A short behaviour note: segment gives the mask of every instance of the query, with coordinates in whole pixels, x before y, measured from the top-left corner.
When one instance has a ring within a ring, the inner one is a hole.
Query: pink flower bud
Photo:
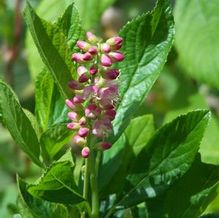
[[[79,66],[77,69],[77,72],[80,77],[81,75],[88,72],[87,68],[83,66]]]
[[[72,55],[72,60],[78,63],[83,63],[84,61],[83,57],[84,59],[84,55],[80,53],[75,53],[73,54]]]
[[[89,42],[93,43],[97,43],[99,40],[97,36],[90,32],[87,32],[86,35]]]
[[[73,99],[73,103],[76,104],[80,104],[84,102],[84,100],[82,96],[80,95],[76,95]]]
[[[74,105],[73,101],[72,101],[68,99],[66,99],[65,102],[67,106],[71,109],[75,109],[75,105]]]
[[[96,107],[98,106],[94,104],[92,104],[88,105],[85,109],[85,116],[92,119],[96,119],[99,114],[100,116],[101,111],[100,108]]]
[[[83,51],[85,52],[88,51],[91,46],[90,44],[84,41],[78,40],[76,44],[78,47],[79,48]]]
[[[73,144],[80,146],[81,146],[85,145],[86,141],[84,138],[78,135],[75,135],[73,138]]]
[[[123,40],[121,37],[117,36],[116,36],[114,37],[113,37],[107,40],[106,43],[107,43],[112,46],[119,45],[121,45]]]
[[[116,79],[119,75],[119,70],[115,69],[110,69],[112,70],[109,70],[104,73],[103,72],[103,76],[105,79],[112,80]]]
[[[82,85],[78,82],[74,80],[71,80],[68,84],[69,88],[73,89],[74,90],[81,90],[83,87],[83,85]]]
[[[73,112],[69,112],[68,114],[68,118],[74,121],[78,120],[78,114],[72,111]]]
[[[86,137],[88,135],[89,131],[89,129],[85,127],[81,127],[78,132],[77,134],[82,137]]]
[[[80,127],[79,123],[73,122],[72,123],[68,123],[67,126],[68,129],[74,130],[78,130]]]
[[[121,52],[117,51],[115,52],[110,52],[109,55],[112,59],[114,63],[115,62],[119,62],[124,60],[124,56]]]
[[[101,146],[104,150],[106,150],[112,147],[112,144],[109,142],[103,142],[102,141]]]
[[[88,51],[90,54],[95,55],[99,52],[98,51],[96,47],[91,47]]]
[[[93,59],[93,57],[89,52],[85,52],[87,53],[83,54],[83,60],[85,61],[89,61]]]
[[[112,61],[110,57],[104,54],[102,54],[101,59],[101,65],[104,66],[108,67],[112,65]]]
[[[82,74],[79,78],[79,82],[82,83],[87,82],[89,80],[90,76],[88,73],[86,73]]]
[[[105,116],[111,120],[114,120],[116,115],[116,111],[113,109],[108,109],[105,114]]]
[[[82,157],[84,158],[88,158],[90,153],[90,151],[89,147],[84,147],[81,152]]]
[[[98,69],[94,66],[92,66],[89,71],[91,75],[95,75],[98,71]]]
[[[111,50],[110,45],[106,43],[102,43],[104,44],[101,44],[101,51],[105,53],[109,53]]]
[[[82,126],[84,126],[86,123],[86,119],[87,118],[83,117],[79,120],[79,124]]]

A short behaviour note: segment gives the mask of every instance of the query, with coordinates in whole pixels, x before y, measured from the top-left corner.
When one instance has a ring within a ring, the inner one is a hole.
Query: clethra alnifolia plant
[[[94,34],[85,30],[94,29],[95,25],[90,23],[101,14],[92,7],[88,13],[86,8],[86,16],[79,17],[79,13],[74,3],[70,4],[62,15],[55,20],[51,23],[40,18],[28,2],[24,12],[24,17],[31,35],[27,34],[27,47],[30,52],[28,56],[30,65],[34,65],[34,70],[43,69],[36,73],[35,92],[35,112],[32,113],[22,108],[15,94],[5,82],[0,81],[0,122],[8,129],[17,145],[23,150],[37,167],[31,175],[21,177],[17,176],[18,192],[17,204],[12,207],[17,217],[28,218],[161,218],[198,218],[204,211],[216,193],[219,178],[217,166],[202,163],[199,152],[199,146],[210,116],[209,111],[205,110],[197,110],[184,114],[155,130],[153,119],[153,115],[149,113],[145,104],[145,99],[162,70],[172,46],[175,32],[171,6],[169,0],[158,0],[156,6],[151,12],[140,15],[127,23],[116,36],[113,36],[105,41]],[[89,0],[99,6],[100,11],[104,9],[104,5],[113,1]],[[28,177],[37,172],[32,179]]]
[[[72,99],[67,99],[66,104],[71,111],[68,114],[68,118],[72,121],[66,125],[71,130],[76,130],[77,132],[73,138],[73,144],[77,145],[82,147],[81,155],[85,158],[89,157],[90,149],[103,151],[109,149],[112,145],[107,139],[112,130],[112,122],[116,115],[116,105],[119,98],[117,79],[119,75],[119,69],[114,67],[114,63],[123,61],[124,55],[119,50],[122,45],[122,38],[118,36],[110,38],[106,42],[102,42],[102,40],[90,32],[87,32],[87,42],[79,40],[76,43],[81,52],[72,54],[72,59],[77,65],[77,69],[78,79],[69,81],[69,88],[73,90],[74,95]]]

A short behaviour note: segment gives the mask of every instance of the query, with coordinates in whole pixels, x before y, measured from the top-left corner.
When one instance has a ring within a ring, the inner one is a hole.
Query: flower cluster
[[[73,80],[69,82],[69,88],[73,91],[74,95],[72,99],[67,99],[66,104],[71,111],[68,114],[68,118],[72,121],[66,126],[72,130],[76,130],[77,132],[73,139],[73,143],[82,147],[83,147],[81,153],[84,158],[88,157],[90,152],[89,146],[86,146],[87,142],[87,137],[94,137],[98,140],[94,147],[95,149],[104,150],[111,148],[111,143],[107,142],[106,139],[112,130],[112,121],[116,116],[115,106],[118,99],[118,86],[116,80],[119,75],[119,70],[113,67],[113,63],[122,61],[124,58],[123,54],[119,51],[122,45],[122,37],[113,37],[104,42],[99,38],[90,32],[87,32],[87,41],[77,41],[77,46],[80,50],[80,53],[75,53],[72,55],[72,59],[77,65],[77,80]]]

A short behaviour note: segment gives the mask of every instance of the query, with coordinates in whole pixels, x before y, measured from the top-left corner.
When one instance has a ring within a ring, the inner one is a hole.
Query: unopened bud
[[[101,59],[101,65],[107,67],[111,66],[112,65],[112,61],[110,57],[104,54],[102,54]]]
[[[78,48],[80,48],[82,51],[87,52],[91,46],[90,44],[84,41],[78,40],[76,44],[77,44]]]
[[[124,56],[121,52],[117,51],[115,52],[110,52],[109,55],[112,59],[114,63],[115,62],[119,62],[124,60]]]
[[[113,37],[107,40],[106,43],[108,43],[111,47],[112,45],[112,47],[117,45],[118,46],[119,45],[121,47],[123,39],[121,37],[117,36],[116,36],[114,37]]]
[[[85,109],[85,116],[92,119],[96,119],[97,116],[100,115],[101,111],[100,108],[96,107],[98,106],[94,104],[92,104],[88,105]]]
[[[112,80],[116,79],[119,75],[119,70],[115,69],[111,69],[103,73],[103,76],[105,79]]]
[[[73,112],[69,112],[68,114],[68,118],[75,121],[76,120],[78,120],[78,114],[72,111]]]
[[[74,130],[78,130],[80,127],[79,123],[73,122],[72,123],[68,123],[67,126],[68,129]]]
[[[95,75],[97,73],[98,69],[94,66],[92,66],[89,71],[91,75]]]
[[[87,118],[83,117],[79,120],[79,124],[82,126],[84,126],[86,123],[86,119]]]
[[[88,51],[90,54],[95,55],[99,52],[98,51],[96,47],[91,47]]]
[[[83,60],[85,61],[89,61],[93,59],[93,57],[89,52],[85,52],[87,53],[83,54]]]
[[[84,102],[84,100],[82,96],[80,95],[76,95],[73,99],[73,103],[76,104],[80,104]]]
[[[78,132],[78,135],[82,137],[86,137],[88,134],[89,133],[89,129],[85,127],[81,127]]]
[[[90,151],[89,147],[84,147],[81,152],[82,157],[84,158],[88,158],[90,153]]]
[[[68,99],[66,99],[65,102],[67,106],[71,109],[74,109],[75,107],[74,103],[72,103],[74,102]]]
[[[99,40],[97,36],[90,32],[87,32],[86,35],[89,42],[93,43],[97,43]]]
[[[83,85],[78,82],[79,81],[71,80],[68,84],[69,88],[73,89],[74,90],[79,90],[83,89]]]
[[[111,121],[115,119],[116,113],[117,112],[113,109],[108,109],[105,114],[105,116],[109,118]]]
[[[109,53],[111,50],[110,45],[106,43],[102,43],[104,44],[101,44],[101,51],[105,53]]]
[[[79,78],[79,82],[82,83],[87,82],[88,81],[90,77],[89,73],[86,73],[82,74]]]
[[[86,141],[87,140],[82,137],[78,135],[75,135],[73,138],[73,144],[80,146],[81,146],[85,145]]]
[[[84,61],[84,55],[80,53],[76,53],[72,54],[72,60],[78,63],[83,63]]]

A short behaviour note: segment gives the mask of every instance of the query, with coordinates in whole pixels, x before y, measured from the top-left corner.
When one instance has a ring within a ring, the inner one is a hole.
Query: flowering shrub
[[[219,179],[218,167],[201,161],[199,147],[210,117],[210,112],[206,110],[195,110],[177,117],[168,123],[155,130],[152,114],[140,114],[139,109],[162,70],[172,46],[175,32],[171,6],[169,0],[158,0],[156,6],[151,12],[140,15],[127,23],[116,36],[110,38],[105,41],[90,32],[84,30],[90,22],[82,24],[79,14],[74,4],[69,4],[63,15],[52,23],[44,20],[36,14],[28,1],[23,15],[42,61],[43,70],[35,66],[39,70],[35,84],[35,96],[36,103],[35,115],[22,108],[16,96],[10,87],[4,82],[0,80],[0,121],[9,131],[14,140],[38,168],[42,175],[34,183],[17,176],[18,192],[17,204],[14,210],[16,217],[58,217],[65,218],[72,217],[91,218],[128,217],[139,218],[143,217],[198,218],[205,210],[216,194]]]

